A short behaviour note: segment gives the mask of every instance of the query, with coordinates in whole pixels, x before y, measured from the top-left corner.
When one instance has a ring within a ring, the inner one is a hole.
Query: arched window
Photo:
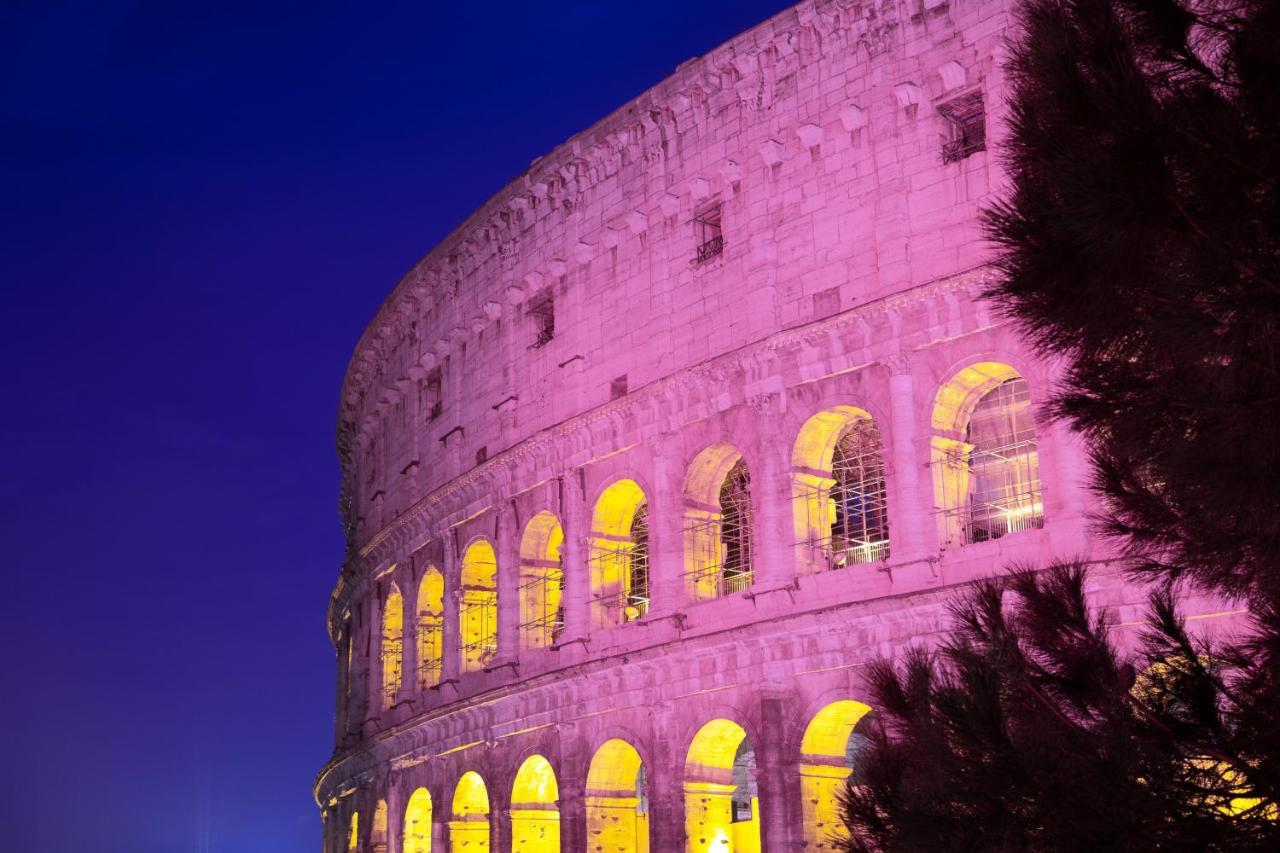
[[[527,525],[521,542],[520,597],[520,627],[521,647],[527,649],[546,648],[555,643],[564,627],[564,576],[561,560],[561,551],[564,537],[562,527],[552,513],[544,511],[535,516]]]
[[[704,449],[692,462],[685,483],[685,517],[684,521],[686,590],[693,600],[704,600],[746,590],[752,583],[752,523],[750,477],[745,461],[731,445],[721,444]]]
[[[593,756],[587,775],[586,799],[588,850],[615,853],[646,853],[649,849],[649,810],[643,763],[637,751],[627,741],[612,739],[602,744]]]
[[[432,805],[430,793],[424,788],[417,788],[410,796],[405,812],[404,825],[403,853],[431,853],[432,829]]]
[[[369,844],[373,853],[385,853],[387,846],[388,821],[387,804],[385,800],[379,800],[376,805],[370,830],[370,837]]]
[[[754,751],[741,726],[727,719],[716,719],[704,725],[695,736],[687,754],[684,780],[687,853],[720,853],[726,850],[761,850],[758,795],[756,784]]]
[[[599,627],[610,627],[638,619],[649,610],[649,548],[646,498],[642,489],[633,480],[625,479],[614,483],[606,489],[597,502],[593,517],[591,543],[591,577],[593,624]]]
[[[879,561],[890,557],[890,545],[886,475],[880,431],[865,410],[840,405],[812,416],[803,426],[792,454],[793,503],[796,533],[801,569],[814,572]]]
[[[419,588],[417,604],[417,645],[418,685],[423,688],[434,686],[441,681],[443,652],[443,575],[433,566],[429,566],[424,573]]]
[[[463,673],[482,670],[494,657],[497,651],[497,618],[496,557],[492,547],[486,540],[477,540],[467,550],[463,560],[461,576],[461,596],[459,604],[459,623],[461,643],[461,668]]]
[[[391,583],[383,611],[381,639],[382,691],[383,707],[388,708],[394,705],[402,683],[404,614],[403,599],[398,587],[395,583]]]
[[[839,798],[850,776],[859,750],[866,738],[858,731],[870,717],[870,706],[851,700],[840,700],[827,705],[817,713],[806,728],[801,744],[800,785],[805,851],[835,851],[841,849],[832,839],[844,831]]]
[[[510,805],[512,850],[521,853],[560,853],[560,817],[558,809],[558,786],[554,771],[547,759],[539,755],[533,755],[524,761],[517,773],[513,787]]]
[[[460,779],[454,793],[450,826],[450,850],[482,852],[490,850],[489,801],[486,784],[476,771],[467,771]]]
[[[938,505],[943,546],[968,544],[996,539],[1010,533],[1043,526],[1043,511],[1036,435],[1027,383],[1006,365],[987,363],[967,368],[940,391],[934,416],[933,457],[935,476],[935,498]]]

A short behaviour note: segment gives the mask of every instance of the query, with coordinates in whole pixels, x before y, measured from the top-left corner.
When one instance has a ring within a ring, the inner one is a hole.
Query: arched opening
[[[564,536],[562,527],[554,514],[547,510],[536,515],[526,526],[521,542],[520,555],[521,560],[519,593],[521,621],[520,628],[521,647],[527,649],[546,648],[557,642],[564,625],[563,597],[564,593],[564,577],[561,555]]]
[[[388,822],[387,805],[385,800],[379,800],[376,805],[370,829],[370,853],[387,853]]]
[[[614,483],[604,491],[597,502],[593,515],[591,539],[591,577],[593,624],[599,627],[611,627],[635,620],[647,613],[649,605],[649,548],[646,495],[634,480],[624,479]]]
[[[404,611],[402,595],[396,583],[391,583],[383,609],[380,656],[382,669],[382,691],[383,707],[388,708],[394,705],[402,683]]]
[[[524,761],[517,773],[512,791],[511,806],[512,853],[560,853],[560,818],[558,808],[558,787],[554,771],[547,759],[539,755],[532,755]]]
[[[942,547],[948,547],[997,539],[1007,534],[1044,526],[1036,434],[1027,383],[1008,365],[986,361],[963,369],[937,393],[932,420],[932,461],[935,495]]]
[[[462,672],[481,671],[497,654],[497,618],[496,557],[492,546],[486,540],[478,540],[470,545],[464,556],[461,575],[461,597],[459,601],[459,617],[461,664]]]
[[[432,802],[429,790],[420,787],[414,790],[407,803],[404,819],[403,853],[432,853]]]
[[[359,840],[359,816],[358,812],[353,812],[350,821],[347,840],[347,849],[350,853],[358,850]]]
[[[487,789],[483,780],[476,771],[467,771],[460,779],[454,793],[450,826],[450,850],[471,853],[482,853],[490,849],[489,805]]]
[[[436,685],[441,681],[443,656],[444,584],[443,574],[432,565],[425,570],[420,584],[417,602],[418,674],[418,684],[424,688]]]
[[[602,853],[649,853],[649,809],[643,764],[636,749],[622,739],[611,739],[602,744],[593,756],[587,775],[585,804],[587,820],[588,849]]]
[[[800,771],[805,851],[833,851],[841,849],[835,839],[845,833],[839,803],[839,796],[851,774],[858,753],[866,739],[857,729],[869,720],[870,707],[854,700],[842,700],[830,704],[821,709],[810,722],[802,738]]]
[[[684,785],[687,853],[759,853],[761,846],[758,798],[754,751],[741,726],[727,719],[716,719],[705,724],[694,737],[687,754]]]
[[[800,570],[812,573],[888,559],[890,551],[886,473],[880,432],[868,413],[852,406],[837,406],[812,415],[802,427],[792,453],[792,498],[794,523]]]
[[[752,521],[749,471],[742,457],[731,445],[721,444],[704,449],[692,462],[686,477],[684,493],[684,543],[686,592],[692,600],[704,600],[746,590],[752,583]]]

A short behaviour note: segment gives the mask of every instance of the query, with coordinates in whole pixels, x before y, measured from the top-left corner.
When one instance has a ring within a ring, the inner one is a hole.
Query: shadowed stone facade
[[[674,75],[543,157],[444,240],[396,286],[359,342],[343,387],[338,432],[348,553],[328,611],[338,655],[336,751],[316,782],[328,851],[806,851],[830,849],[834,792],[848,775],[867,698],[861,675],[868,660],[935,639],[954,587],[1008,566],[1070,556],[1095,560],[1094,595],[1124,623],[1138,619],[1144,596],[1125,582],[1087,528],[1086,455],[1074,435],[1039,415],[1056,375],[979,296],[990,277],[977,214],[1002,181],[992,149],[1003,133],[1002,42],[1011,23],[1008,0],[806,1],[677,69]],[[1224,623],[1207,603],[1188,603],[1207,629]]]

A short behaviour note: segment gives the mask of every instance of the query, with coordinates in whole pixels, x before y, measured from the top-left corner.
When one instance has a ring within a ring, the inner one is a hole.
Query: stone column
[[[455,532],[447,528],[443,533],[442,566],[444,585],[443,603],[444,611],[442,629],[442,657],[441,680],[457,682],[460,672],[459,613],[460,593],[460,569]]]
[[[756,759],[760,809],[762,848],[773,853],[798,853],[804,849],[804,833],[799,775],[798,743],[794,755],[790,747],[785,724],[788,705],[794,701],[794,697],[783,695],[765,695],[761,700],[761,716],[760,743],[753,743]]]
[[[558,645],[584,639],[589,633],[590,570],[588,541],[590,518],[586,505],[581,472],[577,469],[572,469],[558,480],[561,525],[564,536],[561,555],[565,582],[564,598],[565,626]]]
[[[922,558],[936,549],[928,536],[933,519],[933,505],[927,493],[922,493],[920,484],[926,461],[918,450],[914,382],[909,359],[904,354],[889,362],[890,420],[889,429],[881,434],[888,439],[886,450],[893,467],[887,486],[890,492],[890,516],[892,521],[890,547],[893,560]]]
[[[683,474],[673,462],[670,449],[659,444],[653,448],[650,487],[652,494],[647,495],[650,558],[650,613],[655,616],[667,616],[681,611],[685,604],[684,517]]]
[[[585,778],[559,779],[560,851],[586,851],[588,847],[585,800]]]
[[[652,765],[646,763],[645,767],[648,778],[650,850],[654,853],[665,851],[677,853],[686,849],[684,785],[686,755],[676,740],[670,707],[658,707],[653,710],[653,742]]]
[[[494,852],[511,850],[512,842],[512,832],[510,808],[510,787],[488,782],[486,775],[486,782],[490,804],[490,845],[489,850]]]
[[[757,416],[758,430],[758,450],[755,468],[750,471],[752,482],[752,510],[755,516],[753,528],[753,585],[760,590],[775,589],[793,583],[796,572],[793,513],[790,477],[790,449],[780,434],[781,398],[775,394],[751,400],[751,405]]]
[[[520,522],[513,502],[499,505],[497,512],[497,545],[495,552],[497,560],[498,650],[493,666],[516,662],[520,648],[519,626],[521,618],[519,584],[520,560],[519,540],[520,536]]]

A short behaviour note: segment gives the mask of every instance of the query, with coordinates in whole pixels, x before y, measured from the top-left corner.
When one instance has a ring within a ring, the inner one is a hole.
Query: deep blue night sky
[[[309,788],[332,746],[333,655],[322,620],[341,556],[333,430],[341,374],[363,326],[400,276],[454,225],[537,157],[699,54],[788,5],[786,0],[738,0],[450,4],[68,3],[33,0],[0,7],[0,217],[0,346],[5,366],[0,400],[4,687],[0,849],[23,852],[319,851],[319,820]]]

